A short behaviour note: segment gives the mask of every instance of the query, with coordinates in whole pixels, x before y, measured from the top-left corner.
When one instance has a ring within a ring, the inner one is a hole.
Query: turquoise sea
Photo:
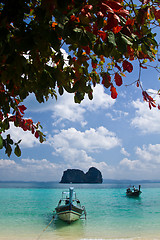
[[[49,240],[53,239],[60,240],[67,240],[116,239],[139,240],[160,239],[160,183],[142,183],[142,195],[138,198],[126,198],[125,191],[128,185],[124,184],[75,184],[43,183],[0,183],[0,240]],[[87,219],[81,219],[71,224],[67,224],[56,218],[53,221],[48,227],[48,225],[52,219],[53,212],[61,196],[61,192],[68,189],[71,186],[73,186],[82,205],[86,206],[87,215]]]

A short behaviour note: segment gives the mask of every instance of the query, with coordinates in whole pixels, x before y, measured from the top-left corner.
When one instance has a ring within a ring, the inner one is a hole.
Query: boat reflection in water
[[[84,206],[81,206],[81,204],[79,200],[78,200],[76,196],[76,192],[75,192],[73,187],[71,187],[70,186],[69,191],[65,192],[67,191],[62,192],[62,197],[59,202],[57,207],[55,209],[57,214],[59,218],[60,219],[66,222],[70,223],[77,220],[83,215],[84,215],[86,219],[86,211]]]

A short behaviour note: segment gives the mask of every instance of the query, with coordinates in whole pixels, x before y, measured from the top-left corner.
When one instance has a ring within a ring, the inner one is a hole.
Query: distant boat
[[[65,192],[63,190],[62,194],[62,198],[59,201],[58,205],[55,209],[57,214],[59,218],[60,219],[66,222],[70,223],[77,220],[84,214],[86,219],[86,211],[84,206],[81,206],[81,204],[79,200],[78,200],[76,196],[76,192],[75,192],[73,187],[71,187],[70,186],[69,191]]]
[[[133,185],[132,187],[128,187],[126,191],[126,195],[130,197],[137,197],[142,193],[140,189],[141,189],[141,185],[140,184],[138,189],[136,189]]]

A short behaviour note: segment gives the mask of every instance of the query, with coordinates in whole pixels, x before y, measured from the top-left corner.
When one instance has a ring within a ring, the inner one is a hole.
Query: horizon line
[[[108,183],[106,182],[110,183],[114,183],[112,182],[119,183],[117,182],[121,183],[132,182],[137,182],[135,183],[139,182],[154,183],[160,183],[160,179],[142,179],[138,180],[130,179],[103,179],[103,182],[99,184]],[[53,181],[41,181],[33,180],[29,181],[21,180],[0,180],[0,183],[54,183],[67,184],[69,183],[61,183],[57,180]],[[84,183],[71,183],[74,184],[86,184]],[[88,184],[90,183],[85,183]],[[97,184],[96,182],[95,184]]]

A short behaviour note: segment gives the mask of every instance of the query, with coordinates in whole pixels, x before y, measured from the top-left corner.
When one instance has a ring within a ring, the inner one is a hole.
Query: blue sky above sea
[[[69,168],[82,169],[85,173],[92,166],[98,168],[102,173],[103,179],[131,179],[135,180],[142,179],[148,179],[152,180],[159,179],[160,165],[160,111],[156,108],[149,109],[148,103],[144,102],[140,88],[133,84],[138,78],[139,71],[136,63],[134,63],[134,69],[132,73],[126,74],[126,78],[123,78],[123,85],[117,88],[118,96],[116,100],[111,98],[109,89],[104,89],[103,85],[97,85],[93,90],[93,99],[91,102],[86,95],[81,104],[74,103],[74,95],[65,92],[62,97],[58,95],[58,101],[54,98],[49,100],[45,103],[40,104],[36,102],[34,95],[32,94],[26,99],[24,103],[27,108],[25,118],[31,118],[35,123],[39,121],[43,127],[43,131],[46,135],[46,142],[40,144],[36,138],[31,134],[13,126],[6,133],[10,133],[15,141],[22,139],[21,145],[22,153],[20,158],[16,157],[13,153],[9,159],[1,149],[0,155],[0,181],[60,181],[63,171]],[[160,89],[159,74],[154,68],[143,69],[141,78],[144,91],[148,89],[158,104],[160,98],[154,93]],[[67,48],[62,52],[67,58]],[[155,66],[156,62],[151,64]]]

